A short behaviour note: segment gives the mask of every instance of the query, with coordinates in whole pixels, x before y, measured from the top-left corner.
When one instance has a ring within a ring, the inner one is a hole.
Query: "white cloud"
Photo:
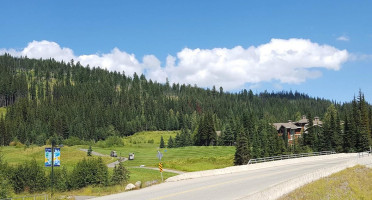
[[[144,73],[147,77],[159,82],[165,82],[166,78],[171,82],[191,84],[196,84],[201,87],[222,86],[226,90],[238,89],[242,87],[247,83],[254,85],[263,82],[273,82],[297,84],[312,78],[316,78],[322,75],[319,69],[339,70],[342,64],[349,59],[349,53],[345,50],[340,50],[328,45],[320,45],[304,39],[272,39],[269,43],[263,44],[257,47],[253,46],[246,48],[239,46],[230,49],[226,48],[202,49],[192,49],[186,48],[178,52],[176,56],[169,55],[166,59],[166,63],[162,67],[160,60],[153,55],[145,55],[140,62],[134,54],[130,54],[115,47],[109,54],[74,55],[72,49],[60,47],[56,42],[42,41],[34,41],[30,43],[21,52],[13,49],[0,49],[0,53],[7,52],[15,56],[27,56],[31,58],[49,58],[53,57],[57,60],[63,60],[67,62],[73,59],[80,62],[83,65],[98,66],[109,70],[124,71],[127,75],[131,75],[135,72],[138,74]]]
[[[335,40],[342,41],[349,41],[350,40],[349,37],[345,36],[340,36]]]
[[[176,57],[172,57],[172,62],[167,62],[167,66],[163,70],[168,76],[171,82],[175,82],[196,84],[203,87],[209,87],[213,85],[222,86],[228,90],[235,89],[241,87],[246,83],[253,83],[268,82],[277,80],[281,83],[293,83],[297,84],[305,81],[310,78],[316,78],[322,75],[318,69],[322,68],[334,70],[339,70],[342,63],[346,62],[349,54],[346,50],[339,50],[331,46],[314,43],[309,40],[299,39],[291,39],[287,40],[279,39],[273,39],[268,43],[256,47],[252,46],[248,48],[238,46],[231,49],[222,48],[208,49],[190,49],[186,48],[179,52]]]

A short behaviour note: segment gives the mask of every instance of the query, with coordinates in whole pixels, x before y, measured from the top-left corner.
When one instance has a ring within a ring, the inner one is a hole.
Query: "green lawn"
[[[118,156],[128,157],[129,152],[135,154],[135,160],[124,162],[125,166],[132,167],[136,167],[143,165],[153,167],[157,167],[159,162],[157,155],[158,150],[163,154],[162,160],[164,168],[173,169],[190,172],[204,170],[228,167],[233,165],[233,159],[235,151],[235,147],[217,146],[193,146],[177,148],[164,149],[157,149],[160,143],[160,138],[162,135],[166,143],[171,135],[174,138],[177,132],[169,131],[154,131],[150,132],[141,132],[125,138],[124,141],[125,145],[122,147],[118,147],[104,148],[93,146],[93,151],[109,155],[112,150],[117,151]],[[87,148],[87,146],[78,146],[74,148]],[[148,143],[149,140],[154,140],[154,143]]]
[[[372,169],[362,166],[355,166],[355,167],[346,169],[340,172],[334,174],[330,176],[311,183],[304,186],[279,199],[282,200],[298,200],[302,199],[311,200],[317,200],[328,199],[332,200],[347,199],[372,199]]]

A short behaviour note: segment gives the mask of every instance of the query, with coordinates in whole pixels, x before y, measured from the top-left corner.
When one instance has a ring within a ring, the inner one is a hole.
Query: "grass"
[[[41,147],[37,146],[30,146],[29,148],[12,146],[6,146],[0,148],[0,152],[2,153],[4,159],[7,163],[11,165],[15,165],[23,163],[30,160],[35,159],[38,164],[44,167],[44,160],[45,148],[46,146]],[[61,166],[65,167],[69,171],[71,171],[78,161],[82,160],[83,158],[87,158],[87,153],[81,151],[77,149],[72,147],[65,146],[61,148]],[[108,157],[103,157],[103,161],[107,164],[115,161],[116,159]]]
[[[233,165],[233,159],[235,151],[235,147],[217,146],[193,146],[177,148],[163,149],[159,149],[160,139],[162,135],[166,143],[171,135],[174,138],[177,133],[176,131],[154,131],[150,132],[141,132],[131,136],[124,138],[124,147],[115,147],[105,148],[94,146],[92,147],[94,151],[104,154],[109,155],[112,150],[117,151],[118,156],[128,157],[129,153],[135,153],[135,159],[124,163],[125,166],[132,167],[136,167],[143,165],[157,168],[159,161],[157,154],[158,149],[163,155],[162,161],[163,163],[163,167],[169,169],[173,169],[190,172],[228,167]],[[87,148],[87,146],[78,146],[75,148]],[[155,143],[149,143],[148,140],[153,140]]]
[[[79,195],[80,196],[100,196],[112,194],[122,192],[126,191],[124,190],[127,183],[122,185],[108,186],[103,187],[91,186],[86,187],[79,190],[70,191],[66,192],[60,192],[55,194],[56,197],[69,196]],[[129,169],[130,173],[130,178],[128,182],[133,184],[137,181],[141,181],[142,183],[142,188],[145,187],[145,183],[146,181],[150,181],[157,180],[159,184],[161,181],[161,177],[159,171],[141,168],[131,168]],[[164,180],[172,176],[176,175],[177,174],[167,172],[163,172],[163,174]]]
[[[2,116],[2,114],[5,118],[6,112],[6,107],[0,107],[0,116]]]
[[[290,200],[305,199],[309,200],[330,199],[338,200],[339,199],[372,199],[372,169],[362,166],[355,166],[355,167],[346,169],[340,172],[334,174],[330,176],[311,183],[304,186],[279,199],[281,200]]]
[[[135,153],[135,159],[124,163],[131,173],[129,182],[134,184],[137,181],[141,181],[143,185],[147,181],[157,180],[159,183],[162,179],[158,170],[154,170],[142,168],[134,168],[143,165],[151,167],[158,167],[159,160],[156,155],[158,150],[163,153],[162,163],[165,169],[174,169],[188,172],[220,168],[232,166],[235,147],[229,147],[213,146],[209,147],[201,146],[192,146],[179,148],[163,149],[159,149],[160,139],[162,135],[166,144],[170,136],[174,138],[179,131],[150,131],[137,133],[131,136],[123,138],[124,147],[116,147],[104,148],[92,145],[93,151],[108,155],[113,150],[117,151],[118,156],[128,157],[128,153]],[[11,165],[16,165],[28,160],[36,159],[37,163],[44,166],[44,147],[31,146],[30,148],[8,146],[0,148],[0,151],[3,155],[4,160]],[[88,149],[87,145],[80,145],[76,146],[64,146],[61,150],[61,166],[66,167],[68,171],[71,171],[77,162],[87,157],[87,154],[79,149],[83,148]],[[125,185],[118,185],[114,186],[100,187],[89,186],[78,190],[59,193],[56,193],[56,197],[76,195],[98,196],[116,193],[124,191]],[[116,158],[106,157],[102,157],[105,163],[115,162]],[[163,172],[164,180],[178,174],[166,172]],[[109,173],[112,174],[112,169],[109,169]]]

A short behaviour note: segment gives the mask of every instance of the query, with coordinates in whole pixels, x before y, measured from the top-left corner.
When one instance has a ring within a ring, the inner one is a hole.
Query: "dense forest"
[[[83,66],[78,62],[58,62],[52,59],[44,60],[40,59],[18,58],[5,54],[0,57],[0,107],[6,107],[6,114],[0,115],[0,145],[8,145],[13,141],[18,141],[24,144],[44,145],[49,138],[55,137],[62,141],[72,137],[95,141],[104,140],[111,136],[129,136],[139,131],[154,130],[182,130],[178,137],[171,140],[172,146],[205,145],[241,145],[251,147],[246,149],[252,151],[250,157],[257,157],[296,151],[333,149],[339,151],[354,151],[363,150],[371,144],[372,108],[365,100],[362,92],[349,103],[339,103],[319,98],[314,98],[298,92],[266,92],[255,94],[250,90],[245,90],[235,93],[225,92],[222,87],[218,88],[205,89],[190,85],[167,82],[163,84],[149,80],[143,75],[127,75],[123,72],[111,72],[97,67]],[[296,143],[289,148],[287,138],[279,138],[271,123],[278,122],[295,121],[301,119],[303,114],[311,118],[318,116],[324,121],[324,127],[310,129],[299,142],[296,150]],[[220,136],[215,132],[221,132]]]

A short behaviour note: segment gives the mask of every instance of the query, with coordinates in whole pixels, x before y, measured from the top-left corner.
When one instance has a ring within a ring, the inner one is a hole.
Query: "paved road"
[[[121,162],[124,162],[128,160],[128,158],[122,157],[120,161],[117,160],[117,161],[107,164],[107,165],[109,168],[113,168]],[[110,155],[103,154],[93,151],[92,150],[92,155],[104,157],[108,157]],[[87,149],[79,149],[82,151],[86,152],[89,150]]]
[[[206,200],[210,199],[217,200],[241,199],[250,195],[299,176],[327,167],[335,166],[349,160],[351,158],[340,158],[336,159],[332,158],[315,163],[311,162],[304,162],[295,164],[278,166],[236,173],[185,180],[174,182],[168,182],[138,190],[111,195],[98,198],[96,199],[105,200],[123,199],[140,200],[161,200],[165,199],[186,200],[197,200],[201,199]]]

